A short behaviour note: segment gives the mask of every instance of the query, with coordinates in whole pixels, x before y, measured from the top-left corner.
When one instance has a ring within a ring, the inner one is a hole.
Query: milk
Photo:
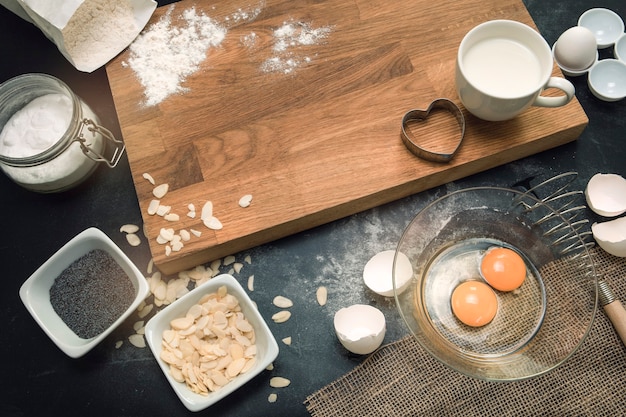
[[[540,62],[534,53],[525,46],[515,41],[508,39],[496,38],[479,41],[468,49],[462,60],[463,69],[467,78],[475,87],[492,96],[509,97],[523,96],[536,92],[542,82],[542,71]]]

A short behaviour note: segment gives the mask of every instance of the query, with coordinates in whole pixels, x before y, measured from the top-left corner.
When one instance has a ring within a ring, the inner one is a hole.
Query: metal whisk
[[[541,201],[541,204],[534,199],[526,200],[520,196],[518,202],[524,209],[526,213],[532,212],[544,203],[555,210],[542,216],[532,224],[536,225],[551,222],[555,223],[542,235],[551,240],[552,245],[557,248],[559,254],[563,256],[568,255],[573,259],[580,260],[578,267],[583,275],[592,278],[594,273],[597,278],[597,293],[599,302],[623,343],[626,347],[626,310],[622,304],[617,298],[606,281],[603,273],[595,269],[593,255],[589,250],[595,245],[589,225],[589,219],[583,218],[586,205],[578,202],[585,197],[583,191],[567,191],[567,187],[577,178],[577,172],[566,172],[546,180],[535,186],[528,189],[525,194],[533,196]],[[547,196],[540,198],[539,194],[548,191]]]

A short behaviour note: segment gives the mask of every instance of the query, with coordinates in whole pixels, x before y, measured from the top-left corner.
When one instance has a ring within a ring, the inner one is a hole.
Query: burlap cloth
[[[515,382],[489,382],[465,376],[448,368],[432,357],[410,336],[382,347],[349,373],[309,396],[304,402],[310,414],[315,417],[342,416],[462,416],[626,416],[626,349],[616,334],[610,322],[600,308],[588,337],[578,351],[557,369],[542,376]],[[618,298],[626,301],[626,259],[614,257],[599,249],[594,249],[596,268],[604,276]]]

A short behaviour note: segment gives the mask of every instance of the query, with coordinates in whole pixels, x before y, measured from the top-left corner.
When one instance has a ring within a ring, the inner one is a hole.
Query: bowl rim
[[[593,32],[596,37],[598,48],[601,49],[607,48],[614,44],[615,42],[624,31],[624,22],[618,14],[612,10],[607,8],[598,7],[589,9],[582,13],[579,18],[577,24],[580,26],[585,27]],[[607,39],[603,41],[598,37],[597,32],[594,28],[587,26],[587,19],[590,18],[602,19],[603,24],[617,24],[617,30],[615,30],[615,37]]]
[[[593,258],[589,252],[589,248],[577,232],[576,235],[579,241],[583,244],[582,249],[589,260],[591,269],[593,273],[593,307],[586,327],[573,349],[555,363],[538,372],[521,376],[492,378],[480,373],[473,373],[456,367],[448,363],[433,349],[419,338],[409,324],[402,309],[400,298],[403,292],[397,292],[395,284],[395,275],[392,274],[394,286],[394,300],[399,313],[411,335],[426,352],[449,369],[473,378],[489,381],[500,382],[520,381],[543,375],[559,367],[575,354],[587,338],[590,333],[598,311],[598,279]],[[514,194],[519,197],[525,196],[535,203],[540,203],[546,206],[551,212],[556,214],[567,223],[569,227],[573,227],[572,222],[568,219],[563,218],[559,212],[546,202],[530,194],[534,189],[524,191],[500,186],[475,186],[452,191],[436,198],[428,203],[418,211],[404,229],[396,248],[396,252],[402,250],[400,246],[406,234],[420,215],[445,200],[462,193],[475,192],[495,191]],[[413,290],[410,286],[408,290]],[[450,342],[442,339],[446,343]]]
[[[605,67],[612,66],[617,66],[621,68],[624,75],[626,75],[626,62],[616,59],[609,58],[609,59],[600,60],[589,70],[588,79],[588,84],[593,94],[600,99],[606,101],[618,101],[625,98],[626,94],[606,94],[606,92],[601,89],[597,88],[597,86],[594,82],[599,71],[605,71]],[[620,81],[626,88],[626,76],[621,80],[616,80],[616,84]]]
[[[37,323],[59,349],[72,358],[78,358],[84,355],[96,346],[133,313],[149,293],[149,286],[144,276],[123,251],[103,232],[99,228],[91,227],[78,234],[61,247],[36,270],[20,287],[19,295],[25,307]],[[105,330],[96,336],[86,339],[78,337],[53,310],[49,296],[49,290],[57,276],[73,262],[93,249],[101,249],[107,251],[125,272],[135,288],[136,294],[134,300],[121,316]]]
[[[172,388],[179,399],[188,410],[196,412],[207,408],[230,394],[264,371],[276,358],[279,352],[279,347],[269,327],[254,303],[238,281],[231,274],[220,274],[192,290],[161,310],[149,320],[145,327],[145,337],[155,360]],[[174,380],[166,363],[159,358],[162,348],[162,331],[170,328],[169,323],[171,319],[184,315],[187,310],[204,295],[215,291],[224,284],[227,288],[228,293],[234,295],[238,300],[245,317],[254,326],[257,346],[257,354],[255,366],[247,372],[238,376],[220,389],[205,395],[196,394],[183,383]]]

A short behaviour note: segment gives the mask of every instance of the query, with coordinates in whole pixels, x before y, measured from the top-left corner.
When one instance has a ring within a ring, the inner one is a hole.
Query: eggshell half
[[[626,179],[616,174],[599,174],[594,175],[590,180],[587,185],[585,192],[587,203],[594,212],[602,216],[609,217],[614,217],[622,214],[626,212]]]
[[[356,354],[368,354],[376,350],[381,344],[384,338],[386,330],[386,325],[384,316],[382,312],[374,307],[367,305],[359,304],[355,304],[341,309],[335,313],[334,320],[334,325],[336,334],[341,344],[348,350]]]
[[[387,250],[374,255],[367,263],[364,268],[363,275],[364,282],[369,289],[383,296],[390,297],[394,295],[393,286],[393,274],[395,250]],[[413,276],[413,269],[410,261],[407,256],[400,252],[398,252],[395,272],[398,294],[402,293],[408,286]]]
[[[595,239],[599,246],[607,252],[612,255],[620,257],[626,257],[626,217],[622,217],[617,219],[605,222],[595,223],[592,226],[592,232]]]

